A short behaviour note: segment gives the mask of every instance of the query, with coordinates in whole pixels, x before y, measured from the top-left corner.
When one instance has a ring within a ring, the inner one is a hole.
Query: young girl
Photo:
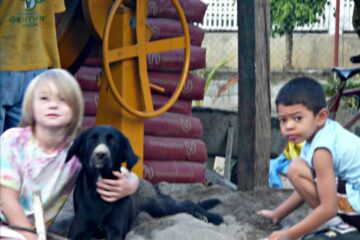
[[[31,82],[25,95],[21,118],[20,127],[10,129],[3,133],[0,140],[1,149],[0,154],[0,181],[1,221],[19,227],[31,228],[34,223],[32,208],[32,195],[34,191],[40,191],[44,210],[44,216],[46,223],[50,223],[55,217],[66,200],[74,185],[77,174],[81,166],[76,157],[65,163],[65,158],[71,142],[76,136],[80,127],[84,110],[82,93],[78,84],[71,74],[64,70],[58,69],[52,69],[42,73]],[[136,175],[132,173],[113,172],[118,180],[103,179],[98,184],[98,192],[105,201],[115,201],[136,191],[139,181]],[[36,235],[26,231],[18,231],[27,239],[36,239]]]

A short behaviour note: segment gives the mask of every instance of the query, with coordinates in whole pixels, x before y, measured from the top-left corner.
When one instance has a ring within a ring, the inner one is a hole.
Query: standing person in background
[[[57,45],[55,15],[57,13],[65,11],[65,4],[63,0],[0,0],[0,134],[7,129],[17,126],[20,119],[23,97],[28,85],[32,79],[40,73],[49,68],[60,67],[59,55]]]

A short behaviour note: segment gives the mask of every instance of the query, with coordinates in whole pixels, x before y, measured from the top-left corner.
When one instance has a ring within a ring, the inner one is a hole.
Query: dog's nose
[[[98,159],[102,159],[105,158],[106,154],[105,152],[98,152],[97,151],[96,156]]]

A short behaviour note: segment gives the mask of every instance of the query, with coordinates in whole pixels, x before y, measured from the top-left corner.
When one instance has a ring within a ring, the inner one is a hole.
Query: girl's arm
[[[114,171],[113,173],[117,178],[116,180],[108,179],[101,179],[97,184],[97,192],[101,195],[102,199],[108,202],[113,202],[130,195],[134,193],[138,188],[140,182],[139,178],[135,173],[131,172],[124,168],[122,168],[121,173],[118,171]]]
[[[314,152],[313,159],[313,165],[315,169],[316,175],[316,188],[317,192],[318,204],[317,206],[312,206],[314,209],[309,215],[300,222],[287,230],[290,239],[294,239],[299,237],[316,229],[322,225],[331,218],[336,215],[337,209],[337,197],[335,177],[333,169],[333,161],[332,156],[328,150],[324,149],[318,149]],[[303,197],[305,200],[306,196],[306,192],[303,192]],[[311,202],[312,196],[308,196]],[[304,188],[307,186],[303,186]]]
[[[0,185],[0,199],[2,206],[2,210],[7,219],[9,224],[21,227],[29,228],[33,228],[30,222],[26,216],[18,200],[19,198],[19,192],[13,189]],[[31,233],[26,231],[17,231],[20,233],[27,239],[30,240],[36,240],[37,238],[36,234]]]

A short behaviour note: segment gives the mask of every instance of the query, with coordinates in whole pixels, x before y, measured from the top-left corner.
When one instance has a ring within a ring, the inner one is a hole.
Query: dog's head
[[[125,161],[130,171],[137,162],[138,158],[135,154],[127,138],[117,129],[106,125],[100,125],[89,129],[88,129],[81,133],[74,141],[67,154],[66,161],[70,160],[73,155],[77,156],[80,160],[82,164],[82,167],[85,171],[90,172],[97,170],[102,176],[107,178],[112,175],[111,172],[115,170],[120,170],[121,164]]]

